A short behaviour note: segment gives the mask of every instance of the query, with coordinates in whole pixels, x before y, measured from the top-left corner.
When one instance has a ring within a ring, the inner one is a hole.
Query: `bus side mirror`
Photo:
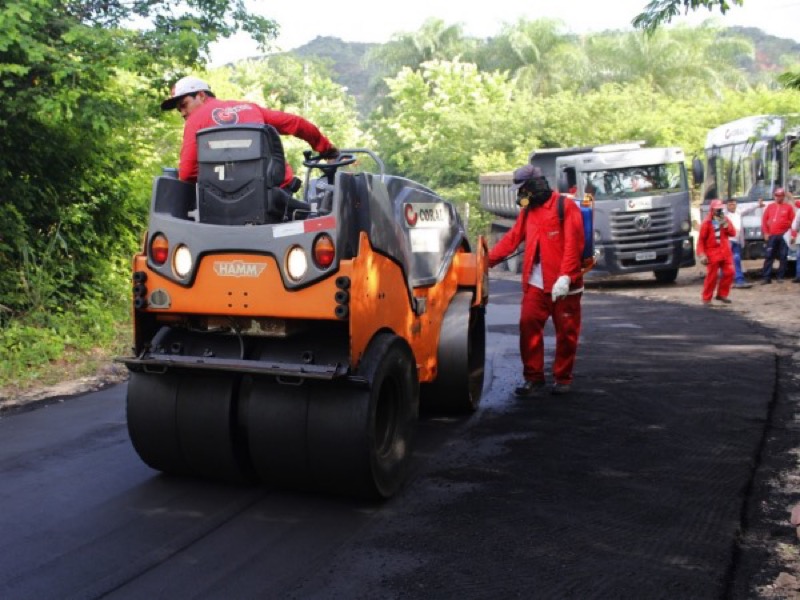
[[[704,181],[704,170],[702,160],[695,156],[692,161],[692,174],[695,185],[701,185]]]

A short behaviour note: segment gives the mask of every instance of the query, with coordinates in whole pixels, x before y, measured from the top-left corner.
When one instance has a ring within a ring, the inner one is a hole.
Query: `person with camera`
[[[494,267],[525,244],[522,266],[522,287],[523,295],[520,320],[520,352],[523,365],[524,383],[514,390],[517,397],[535,396],[545,387],[544,358],[544,328],[548,318],[552,318],[556,336],[556,347],[552,370],[554,378],[551,394],[564,394],[570,391],[581,325],[581,298],[583,290],[582,267],[582,255],[585,241],[581,211],[575,202],[567,197],[559,200],[560,194],[552,190],[539,168],[529,164],[514,170],[512,187],[516,192],[521,210],[514,225],[497,243],[489,253],[489,266]]]
[[[715,199],[710,202],[710,210],[699,231],[696,250],[699,261],[706,266],[706,274],[701,295],[703,304],[707,306],[711,304],[712,296],[724,304],[730,304],[729,294],[734,278],[733,254],[731,249],[730,240],[738,233],[729,218],[725,215],[722,200]]]

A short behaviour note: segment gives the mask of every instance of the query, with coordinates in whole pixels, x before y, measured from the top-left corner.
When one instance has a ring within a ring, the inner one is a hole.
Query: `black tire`
[[[207,375],[170,373],[160,374],[131,373],[127,399],[127,422],[130,439],[139,457],[152,468],[168,474],[198,476],[212,479],[239,482],[252,479],[241,436],[237,435],[236,421],[234,417],[235,395],[235,380],[223,374]]]
[[[241,421],[246,425],[249,450],[253,466],[259,478],[268,485],[302,490],[314,488],[309,469],[307,429],[308,419],[308,399],[311,391],[324,395],[326,390],[307,381],[299,385],[279,384],[270,378],[244,377],[240,397]]]
[[[456,293],[446,312],[442,323],[437,354],[437,379],[429,384],[424,384],[421,389],[423,411],[427,413],[452,414],[468,414],[477,410],[481,399],[484,379],[485,347],[486,337],[484,307],[471,307],[473,294],[470,290]]]
[[[135,449],[144,462],[154,469],[173,474],[191,475],[237,482],[252,479],[245,443],[238,421],[237,399],[240,376],[218,372],[170,370],[164,374],[132,373],[128,386],[127,417],[129,434]],[[175,349],[185,356],[199,356],[208,351],[219,357],[238,358],[242,352],[237,338],[195,333],[175,328],[161,328],[152,345]]]
[[[131,372],[127,389],[126,416],[128,432],[133,446],[142,461],[152,468],[169,474],[182,475],[190,474],[191,470],[180,448],[177,426],[177,394],[179,378],[171,373],[157,375]]]
[[[370,342],[356,374],[367,381],[367,387],[337,386],[329,393],[321,391],[309,395],[308,427],[309,461],[312,478],[321,489],[372,499],[388,498],[395,494],[405,482],[412,455],[419,410],[419,387],[415,359],[407,343],[396,335],[389,333],[379,333]]]
[[[678,269],[669,269],[667,270],[662,270],[654,271],[654,275],[658,283],[673,283],[677,279],[678,273]]]
[[[235,376],[223,373],[197,375],[188,372],[182,379],[177,395],[177,426],[181,449],[193,473],[205,478],[235,482],[244,482],[252,479],[251,469],[243,439],[238,432],[236,404],[238,381]]]

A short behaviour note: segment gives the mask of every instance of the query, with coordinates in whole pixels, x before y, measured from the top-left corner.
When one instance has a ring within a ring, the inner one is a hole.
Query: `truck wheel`
[[[670,269],[666,270],[653,271],[657,282],[662,283],[672,283],[676,280],[678,273],[678,269]]]
[[[472,291],[464,291],[456,294],[446,312],[441,326],[439,344],[437,352],[437,378],[433,383],[422,385],[422,407],[427,412],[454,414],[466,414],[477,410],[481,397],[484,378],[485,346],[486,335],[485,326],[485,312],[483,307],[472,307]]]

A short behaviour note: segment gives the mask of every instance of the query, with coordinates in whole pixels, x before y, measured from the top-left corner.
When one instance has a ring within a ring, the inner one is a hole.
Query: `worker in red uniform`
[[[522,271],[522,285],[523,295],[520,320],[520,351],[523,364],[524,383],[515,389],[515,395],[522,397],[535,396],[545,385],[544,362],[544,327],[547,319],[552,317],[556,335],[556,346],[553,367],[554,382],[550,392],[557,394],[567,393],[571,387],[581,324],[581,299],[583,288],[581,261],[584,244],[584,232],[581,212],[574,200],[563,198],[563,219],[559,209],[559,194],[551,190],[540,169],[531,165],[526,165],[514,171],[512,188],[517,191],[518,203],[522,208],[514,225],[492,249],[489,254],[489,265],[494,267],[515,251],[521,243],[525,243]]]
[[[779,262],[779,266],[776,276],[777,282],[782,282],[786,273],[788,252],[788,246],[784,236],[791,227],[794,216],[794,207],[789,203],[785,202],[785,192],[783,188],[776,188],[773,193],[774,202],[767,206],[762,215],[762,233],[766,242],[765,251],[765,258],[762,271],[762,284],[771,284],[773,262],[777,258]]]
[[[699,261],[706,266],[706,274],[702,291],[702,300],[704,305],[709,306],[713,297],[724,304],[730,304],[729,294],[734,278],[734,270],[733,255],[729,239],[736,237],[737,232],[729,217],[725,215],[723,202],[717,198],[710,202],[709,212],[702,224],[698,235],[696,251]]]
[[[339,152],[314,124],[299,116],[289,113],[264,108],[252,102],[217,99],[206,82],[194,77],[185,77],[177,81],[172,89],[170,97],[161,104],[161,110],[177,109],[185,120],[179,167],[179,179],[190,182],[197,182],[198,164],[196,135],[199,130],[210,127],[251,123],[272,125],[280,134],[294,136],[304,140],[323,158],[334,158]],[[291,187],[294,177],[291,166],[287,162],[285,179],[281,187]]]

